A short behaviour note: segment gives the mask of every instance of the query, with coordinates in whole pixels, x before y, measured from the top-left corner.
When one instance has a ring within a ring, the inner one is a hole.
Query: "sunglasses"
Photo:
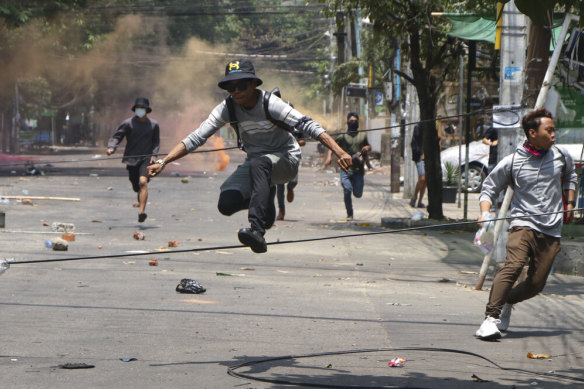
[[[249,82],[249,80],[245,79],[235,83],[230,83],[226,84],[224,89],[230,93],[234,92],[237,89],[241,91],[247,89]]]

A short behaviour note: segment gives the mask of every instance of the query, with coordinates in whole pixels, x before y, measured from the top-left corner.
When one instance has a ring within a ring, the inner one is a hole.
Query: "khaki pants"
[[[533,297],[543,290],[555,257],[560,250],[560,239],[543,234],[527,227],[513,227],[510,231],[506,248],[507,256],[505,263],[495,276],[486,309],[485,316],[498,318],[504,303],[514,304]],[[523,268],[528,264],[528,270],[519,282],[514,286],[515,282],[519,280]]]

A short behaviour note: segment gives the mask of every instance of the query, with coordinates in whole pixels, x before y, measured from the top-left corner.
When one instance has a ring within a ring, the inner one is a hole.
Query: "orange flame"
[[[221,171],[225,169],[229,163],[230,159],[229,155],[226,154],[224,150],[220,150],[212,153],[213,157],[213,165],[217,165],[217,167],[213,169],[216,171]],[[223,138],[218,136],[214,135],[207,141],[210,143],[210,148],[220,149],[225,147],[224,145]]]

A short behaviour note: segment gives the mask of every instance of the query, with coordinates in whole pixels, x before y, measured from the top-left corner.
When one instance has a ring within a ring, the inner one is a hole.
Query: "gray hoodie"
[[[241,139],[249,159],[267,154],[287,152],[299,160],[301,156],[300,147],[295,138],[290,132],[278,127],[266,118],[263,106],[263,102],[265,91],[260,90],[262,93],[255,107],[249,110],[243,108],[238,104],[234,104],[236,116],[238,120]],[[187,152],[191,152],[206,142],[207,139],[219,129],[229,122],[229,115],[225,100],[215,107],[207,119],[194,131],[182,140]],[[272,93],[269,103],[268,109],[272,117],[277,120],[283,121],[294,127],[299,122],[303,115]],[[316,138],[325,131],[318,122],[311,120],[304,124],[301,130],[312,138]]]
[[[515,217],[530,214],[536,214],[563,211],[562,193],[566,190],[575,190],[577,179],[573,161],[568,151],[557,146],[552,146],[545,154],[538,156],[527,151],[523,146],[519,146],[514,153],[503,158],[484,181],[479,200],[495,204],[499,193],[509,185],[514,189],[514,195],[510,205],[510,216]],[[563,221],[563,213],[512,219],[509,227],[520,226],[528,227],[547,235],[560,238]]]

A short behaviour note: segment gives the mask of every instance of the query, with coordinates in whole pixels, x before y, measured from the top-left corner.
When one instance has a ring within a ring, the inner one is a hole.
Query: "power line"
[[[296,15],[300,13],[319,13],[326,7],[323,5],[316,5],[310,4],[300,6],[272,5],[268,5],[259,10],[257,7],[238,7],[222,9],[216,6],[203,6],[199,5],[195,6],[144,6],[136,5],[132,6],[118,5],[111,5],[100,7],[90,7],[86,10],[94,13],[98,12],[102,14],[112,14],[116,15],[125,14],[162,15],[175,17],[188,16],[209,16],[213,17],[234,15],[239,16],[268,15],[280,15],[291,14]]]

